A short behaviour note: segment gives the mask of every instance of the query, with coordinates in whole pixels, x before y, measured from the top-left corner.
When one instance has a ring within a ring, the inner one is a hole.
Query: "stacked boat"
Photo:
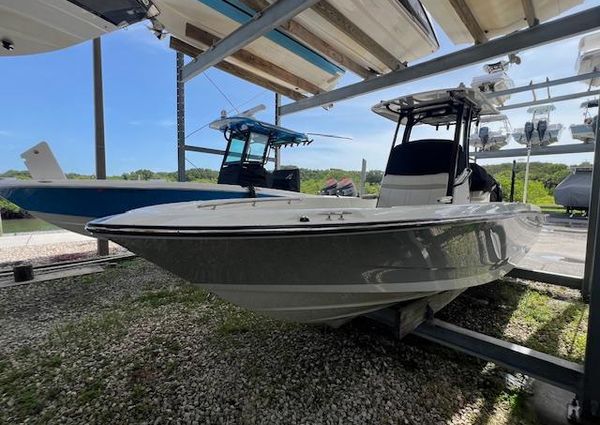
[[[507,145],[511,137],[510,125],[507,116],[502,114],[481,117],[480,119],[476,124],[475,130],[470,137],[470,146],[476,151],[496,151]]]
[[[240,306],[281,319],[337,326],[359,315],[404,302],[486,283],[502,277],[527,253],[540,229],[544,217],[537,207],[517,203],[485,202],[481,192],[494,190],[482,172],[473,173],[474,165],[468,162],[470,126],[482,115],[496,113],[495,109],[478,91],[462,87],[401,97],[376,104],[372,111],[405,126],[404,133],[394,138],[378,200],[337,197],[300,197],[224,200],[180,203],[147,207],[90,222],[86,228],[96,236],[112,240],[172,272]],[[417,125],[428,125],[432,129],[454,126],[454,139],[414,139],[412,130]],[[344,254],[331,257],[331,251]]]
[[[598,108],[598,100],[589,100],[581,103],[581,108],[584,109],[584,118],[582,123],[578,124],[572,124],[570,127],[570,131],[573,139],[579,140],[585,143],[592,143],[595,141],[598,122],[598,114],[594,115],[589,111],[592,109]]]
[[[514,81],[508,76],[507,71],[510,64],[506,61],[501,61],[491,64],[486,64],[483,68],[486,73],[480,76],[474,77],[471,83],[471,87],[478,89],[483,93],[489,95],[493,95],[494,93],[510,89],[514,87]],[[501,107],[506,101],[510,99],[510,95],[503,95],[499,96],[490,97],[492,103]]]
[[[528,146],[538,147],[543,146],[547,146],[558,141],[563,129],[562,124],[550,124],[550,113],[555,110],[554,105],[544,105],[529,108],[527,112],[533,115],[531,121],[526,122],[524,127],[515,129],[512,136],[516,142]]]

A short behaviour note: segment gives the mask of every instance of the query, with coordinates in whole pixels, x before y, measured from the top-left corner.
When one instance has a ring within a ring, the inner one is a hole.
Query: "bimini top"
[[[313,141],[305,134],[247,117],[234,116],[220,119],[214,121],[210,124],[210,128],[224,132],[230,131],[237,132],[250,132],[265,135],[269,137],[269,143],[273,146],[281,146],[309,144]]]
[[[548,105],[544,105],[531,107],[527,109],[527,113],[534,114],[548,114],[556,109],[554,105],[550,104]]]
[[[441,114],[427,114],[427,117],[419,120],[416,124],[443,125],[450,124],[456,120],[456,109],[451,107],[444,109],[440,108],[445,105],[456,105],[468,103],[474,106],[477,113],[473,118],[476,118],[481,115],[495,115],[500,113],[495,107],[479,90],[465,87],[464,87],[434,90],[406,96],[380,102],[371,108],[373,112],[384,117],[397,122],[400,115],[422,111],[424,112],[439,108]],[[401,122],[404,124],[407,118],[403,117]]]

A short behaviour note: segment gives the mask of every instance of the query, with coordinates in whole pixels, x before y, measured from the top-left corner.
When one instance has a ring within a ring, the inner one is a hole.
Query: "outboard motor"
[[[537,130],[540,142],[541,143],[547,131],[548,125],[547,121],[545,120],[539,120],[537,124]]]
[[[349,178],[344,178],[337,183],[337,190],[336,194],[339,196],[352,197],[357,197],[358,193],[353,181]]]
[[[338,181],[334,178],[329,178],[326,182],[324,187],[321,189],[320,194],[322,195],[326,195],[333,196],[337,194],[337,187]]]
[[[484,148],[484,150],[486,146],[489,141],[489,127],[481,127],[478,134],[482,144],[482,148]]]
[[[532,122],[526,122],[524,128],[524,132],[527,142],[530,142],[533,136],[534,128],[534,126]]]

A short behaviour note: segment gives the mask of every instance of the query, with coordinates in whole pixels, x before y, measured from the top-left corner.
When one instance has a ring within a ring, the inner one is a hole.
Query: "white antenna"
[[[238,116],[244,117],[253,118],[256,113],[266,110],[266,106],[264,104],[260,104],[239,114]]]
[[[332,135],[328,134],[316,133],[307,132],[304,134],[309,135],[323,137],[340,139],[349,140],[353,140],[353,138],[352,137],[342,136]]]

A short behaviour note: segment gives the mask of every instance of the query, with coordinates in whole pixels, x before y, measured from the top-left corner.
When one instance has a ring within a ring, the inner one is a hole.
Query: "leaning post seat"
[[[453,140],[419,140],[400,144],[392,148],[382,183],[377,207],[387,207],[405,205],[413,205],[436,204],[438,200],[446,196],[448,181],[452,167],[451,160],[454,144]],[[467,166],[461,145],[459,145],[458,155],[458,165],[455,176],[460,176]]]

